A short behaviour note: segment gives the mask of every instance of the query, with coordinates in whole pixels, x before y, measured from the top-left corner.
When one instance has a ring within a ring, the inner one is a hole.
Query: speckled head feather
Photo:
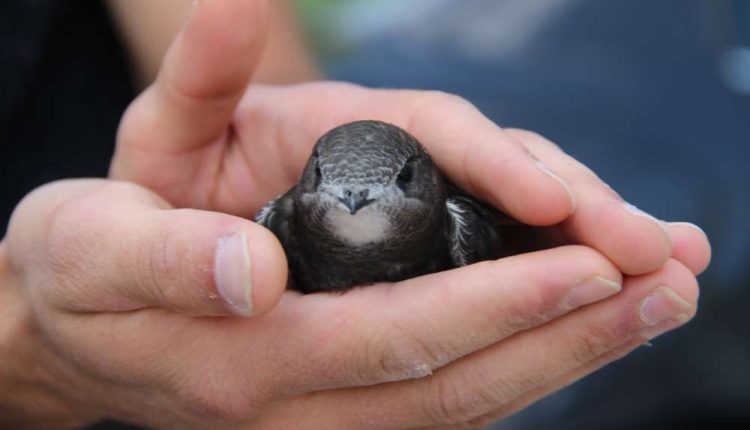
[[[334,128],[320,138],[314,148],[314,152],[318,157],[318,164],[323,177],[331,183],[338,184],[362,183],[386,185],[397,174],[409,159],[427,154],[425,149],[410,135],[399,128],[383,122],[362,120]]]
[[[296,206],[305,214],[304,228],[321,235],[328,234],[356,246],[385,241],[391,237],[398,236],[405,240],[424,233],[426,228],[434,228],[439,219],[445,190],[442,178],[428,153],[416,139],[398,127],[383,122],[370,120],[349,123],[331,130],[318,140],[301,178],[294,197]]]

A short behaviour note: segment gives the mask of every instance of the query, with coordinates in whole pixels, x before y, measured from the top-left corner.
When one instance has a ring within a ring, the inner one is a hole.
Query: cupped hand
[[[706,268],[711,254],[708,241],[698,228],[663,223],[627,204],[597,176],[544,138],[526,131],[501,129],[464,99],[439,92],[399,90],[375,90],[344,83],[322,82],[280,87],[247,85],[262,50],[266,21],[263,1],[234,0],[199,3],[186,27],[175,40],[166,57],[156,81],[129,108],[121,124],[110,176],[147,186],[176,206],[216,210],[250,218],[260,207],[295,183],[316,139],[328,129],[352,120],[379,119],[403,127],[425,145],[445,174],[460,187],[489,202],[523,223],[546,227],[540,230],[558,243],[589,245],[609,258],[624,274],[639,275],[655,271],[673,257],[698,274]]]
[[[359,428],[364,429],[411,428],[436,425],[475,426],[508,414],[614,360],[653,337],[686,322],[694,315],[698,291],[694,275],[681,263],[672,259],[651,274],[624,278],[605,256],[586,246],[567,246],[505,258],[397,283],[356,289],[340,295],[283,293],[287,274],[281,249],[268,231],[245,219],[226,214],[173,207],[156,195],[136,185],[103,180],[62,181],[37,189],[19,205],[13,215],[6,240],[0,243],[0,375],[0,394],[0,415],[11,428],[66,428],[108,417],[156,428],[213,429]],[[220,318],[232,315],[252,316],[248,318]]]

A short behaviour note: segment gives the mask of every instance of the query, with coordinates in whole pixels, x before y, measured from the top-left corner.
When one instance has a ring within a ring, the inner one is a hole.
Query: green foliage
[[[338,26],[336,21],[339,17],[338,10],[353,3],[371,1],[373,0],[295,0],[299,15],[310,39],[313,48],[319,56],[324,58],[334,56],[341,53],[347,49],[347,45],[337,33],[336,30]]]

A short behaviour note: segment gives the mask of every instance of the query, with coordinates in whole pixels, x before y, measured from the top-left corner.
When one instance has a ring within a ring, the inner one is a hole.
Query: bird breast
[[[341,204],[331,207],[326,216],[326,223],[331,232],[340,240],[352,246],[359,246],[371,243],[381,242],[387,238],[391,227],[389,216],[376,206],[369,206],[361,209],[352,215],[349,210]]]

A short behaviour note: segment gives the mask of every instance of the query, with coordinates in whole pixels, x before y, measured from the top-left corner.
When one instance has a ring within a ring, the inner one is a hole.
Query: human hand
[[[682,264],[673,259],[649,275],[626,278],[620,294],[621,273],[602,254],[583,246],[568,246],[490,261],[397,283],[353,290],[341,295],[284,293],[286,270],[282,250],[268,231],[247,220],[220,213],[172,208],[155,194],[134,185],[100,180],[57,182],[34,191],[15,209],[0,255],[0,422],[14,428],[68,428],[107,417],[156,428],[214,429],[357,428],[365,429],[408,428],[436,425],[475,426],[510,413],[616,359],[652,337],[687,321],[694,313],[698,289],[693,274]],[[249,318],[219,318],[235,314],[254,315]]]
[[[498,207],[525,224],[548,227],[536,230],[556,244],[584,244],[601,252],[625,274],[638,275],[655,271],[673,257],[698,274],[708,265],[710,250],[704,234],[684,224],[665,224],[634,210],[584,166],[538,135],[518,130],[503,130],[483,116],[474,106],[458,97],[436,92],[368,89],[349,84],[328,82],[284,87],[253,86],[246,88],[262,49],[265,20],[262,1],[200,2],[188,25],[176,39],[164,61],[158,80],[130,106],[121,124],[116,154],[111,167],[111,177],[136,182],[157,192],[174,205],[222,211],[249,218],[270,199],[287,190],[296,181],[315,140],[331,127],[359,119],[379,119],[405,128],[429,149],[439,167],[460,187]]]

